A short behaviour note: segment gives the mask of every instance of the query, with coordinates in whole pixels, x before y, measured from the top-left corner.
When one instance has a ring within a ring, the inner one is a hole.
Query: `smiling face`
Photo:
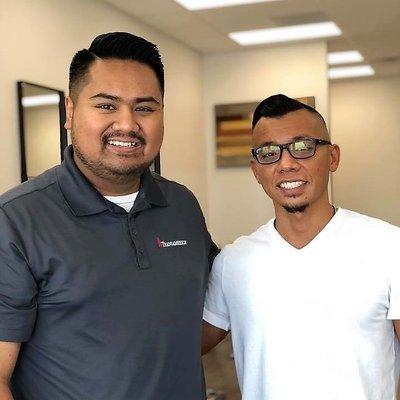
[[[294,159],[285,148],[280,160],[272,164],[262,165],[253,159],[251,165],[256,178],[273,202],[277,214],[286,211],[291,213],[305,211],[309,206],[316,210],[329,204],[328,195],[328,187],[329,173],[337,169],[339,161],[339,148],[335,145],[318,145],[314,156],[306,159]],[[266,144],[287,144],[299,137],[329,140],[328,134],[322,122],[315,116],[304,108],[287,114],[278,118],[261,118],[256,125],[253,132],[253,149]]]
[[[156,76],[151,68],[135,61],[114,59],[97,59],[89,68],[88,76],[74,99],[67,98],[66,102],[67,116],[66,128],[71,130],[72,145],[74,152],[74,158],[79,169],[92,181],[106,180],[115,183],[138,179],[143,171],[150,165],[159,152],[163,136],[163,107],[162,96]]]

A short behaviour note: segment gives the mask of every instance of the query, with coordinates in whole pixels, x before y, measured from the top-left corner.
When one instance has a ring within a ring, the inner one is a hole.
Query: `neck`
[[[276,207],[276,217],[275,226],[280,235],[289,243],[296,248],[300,249],[304,247],[314,239],[323,229],[328,223],[333,216],[335,211],[334,207],[327,200],[324,204],[317,207],[310,204],[303,212],[290,213],[281,207]]]
[[[137,192],[139,190],[140,182],[140,176],[117,177],[113,178],[112,177],[106,178],[99,176],[95,175],[90,169],[85,166],[79,158],[74,155],[74,160],[78,168],[86,178],[98,192],[104,196],[116,196],[125,195]]]

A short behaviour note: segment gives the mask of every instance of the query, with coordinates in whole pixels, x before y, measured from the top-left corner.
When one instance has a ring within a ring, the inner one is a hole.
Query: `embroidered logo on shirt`
[[[185,240],[181,240],[171,241],[167,242],[162,240],[158,237],[156,239],[156,244],[158,248],[174,247],[179,246],[185,246],[187,245],[187,241]]]

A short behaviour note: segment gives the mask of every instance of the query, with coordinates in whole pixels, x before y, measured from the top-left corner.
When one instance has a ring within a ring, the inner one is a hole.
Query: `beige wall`
[[[327,118],[328,114],[328,84],[326,76],[326,44],[321,42],[273,48],[250,50],[224,54],[206,55],[204,61],[204,106],[207,142],[207,164],[209,219],[209,227],[219,245],[230,242],[240,235],[249,233],[273,216],[272,204],[255,180],[249,167],[217,169],[215,159],[215,136],[214,105],[217,104],[259,101],[272,94],[283,93],[292,97],[315,96],[317,109]]]
[[[19,159],[19,143],[16,88],[15,82],[20,79],[67,91],[67,68],[75,51],[88,45],[95,35],[108,31],[123,30],[144,36],[158,44],[164,59],[166,70],[166,134],[162,155],[162,172],[167,177],[184,183],[195,192],[203,206],[205,206],[206,194],[205,158],[201,156],[205,151],[201,110],[202,106],[201,56],[189,48],[99,1],[91,0],[22,0],[16,1],[0,0],[0,37],[3,38],[0,50],[0,193],[19,183],[20,176]]]
[[[400,226],[400,77],[395,78],[358,80],[337,82],[331,85],[331,129],[333,140],[341,146],[342,154],[341,164],[338,171],[333,176],[333,193],[336,204],[363,213],[378,217]]]

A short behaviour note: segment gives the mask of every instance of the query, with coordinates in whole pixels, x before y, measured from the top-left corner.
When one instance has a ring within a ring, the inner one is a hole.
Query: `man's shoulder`
[[[255,231],[247,235],[240,236],[231,243],[225,246],[221,253],[224,256],[235,256],[238,254],[251,254],[255,249],[255,248],[260,246],[263,247],[271,245],[271,225],[273,225],[273,219],[266,224],[261,226]]]
[[[47,188],[52,185],[56,183],[56,179],[55,172],[58,167],[53,167],[38,176],[15,187],[5,192],[4,194],[0,195],[0,207],[10,206],[14,204],[21,204],[27,201],[31,201],[33,195],[39,193]]]
[[[179,196],[179,200],[186,199],[193,201],[197,203],[197,200],[193,192],[184,185],[175,181],[166,178],[156,173],[152,172],[152,176],[154,180],[155,180],[162,191],[167,200],[176,199],[175,196]]]
[[[373,237],[378,238],[382,235],[392,235],[396,236],[400,238],[400,228],[388,222],[378,218],[359,213],[351,210],[345,209],[341,209],[342,213],[343,213],[346,226],[353,231],[358,231],[362,235],[373,235]]]

